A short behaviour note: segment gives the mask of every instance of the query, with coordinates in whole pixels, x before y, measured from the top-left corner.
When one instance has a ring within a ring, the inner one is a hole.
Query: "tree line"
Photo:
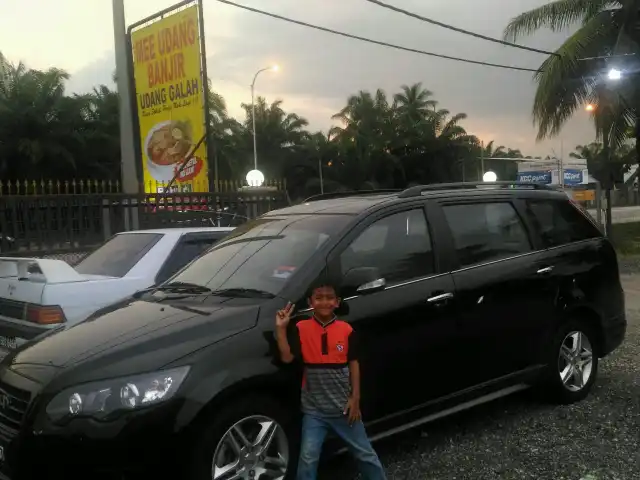
[[[332,117],[337,126],[327,131],[311,131],[306,119],[295,113],[286,111],[282,100],[268,102],[262,96],[256,99],[256,127],[260,168],[268,179],[286,179],[291,196],[319,193],[321,168],[325,192],[346,189],[399,188],[412,184],[480,179],[480,157],[524,158],[519,150],[497,146],[491,140],[484,145],[462,125],[467,116],[463,113],[453,114],[438,104],[431,92],[419,83],[401,87],[397,93],[388,96],[382,89],[373,93],[362,91],[348,98],[345,106]],[[69,75],[61,69],[51,68],[45,71],[27,68],[23,63],[13,65],[0,57],[0,176],[3,180],[78,179],[118,180],[120,175],[119,100],[117,92],[102,84],[86,94],[68,94],[64,87]],[[243,104],[244,118],[236,120],[229,115],[225,99],[219,94],[209,90],[210,121],[209,160],[212,172],[216,162],[220,179],[241,180],[253,166],[252,105]],[[517,171],[515,162],[486,160],[484,170],[493,169],[500,179],[515,179]]]
[[[494,141],[483,142],[464,128],[465,113],[452,113],[438,103],[432,92],[419,83],[404,86],[391,96],[379,88],[374,93],[362,91],[349,97],[345,106],[331,118],[337,125],[326,131],[311,131],[306,119],[295,113],[286,111],[282,99],[268,103],[262,96],[256,99],[256,130],[258,141],[259,167],[267,178],[285,180],[292,199],[319,193],[322,185],[325,192],[352,189],[403,188],[413,184],[480,180],[483,169],[495,171],[500,180],[516,180],[518,163],[493,158],[527,158],[519,150],[496,145]],[[69,94],[64,90],[69,74],[55,67],[44,71],[28,68],[22,63],[14,65],[3,59],[0,53],[0,179],[5,181],[90,179],[115,181],[120,179],[119,100],[117,92],[102,84],[86,94]],[[236,119],[229,116],[225,98],[208,88],[210,132],[208,155],[211,171],[217,166],[219,179],[241,181],[253,165],[252,108],[250,104],[243,104],[244,118]],[[598,145],[577,146],[574,157],[593,159]]]

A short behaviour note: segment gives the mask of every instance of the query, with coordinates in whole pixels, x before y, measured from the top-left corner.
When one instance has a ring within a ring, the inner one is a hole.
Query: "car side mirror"
[[[342,296],[346,297],[354,295],[364,295],[380,291],[386,289],[386,281],[382,276],[378,268],[374,267],[357,267],[348,271],[343,278],[341,287],[343,291]]]

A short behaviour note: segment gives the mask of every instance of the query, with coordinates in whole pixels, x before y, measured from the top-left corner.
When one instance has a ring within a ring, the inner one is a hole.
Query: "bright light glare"
[[[252,170],[247,173],[246,178],[247,182],[250,187],[259,187],[263,184],[265,179],[263,173],[258,170]]]
[[[497,176],[495,172],[491,171],[488,171],[484,173],[483,177],[483,181],[486,182],[493,182],[497,181]]]
[[[272,71],[276,72],[279,71],[279,67],[278,65],[274,65],[271,67]]]
[[[621,79],[621,71],[617,69],[613,68],[609,70],[608,75],[609,80],[617,80]]]
[[[595,106],[592,104],[587,104],[585,108],[586,111],[591,112],[595,110]]]

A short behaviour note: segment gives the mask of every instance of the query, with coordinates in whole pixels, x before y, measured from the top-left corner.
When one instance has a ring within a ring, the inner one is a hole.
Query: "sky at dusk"
[[[384,89],[390,95],[404,85],[420,82],[433,93],[441,108],[469,114],[463,124],[467,130],[484,140],[522,150],[524,154],[541,155],[571,151],[575,145],[593,142],[594,133],[588,114],[579,112],[559,137],[536,143],[531,111],[535,88],[532,73],[489,68],[418,55],[347,39],[290,24],[225,5],[213,0],[204,0],[204,12],[208,73],[214,89],[225,97],[230,113],[239,118],[242,114],[240,103],[250,103],[249,83],[258,69],[277,63],[281,68],[280,72],[260,74],[255,92],[271,101],[282,98],[285,110],[294,111],[309,120],[311,130],[326,129],[332,125],[331,116],[344,105],[348,96],[362,90]],[[112,85],[111,76],[115,69],[112,2],[108,0],[20,0],[0,15],[0,50],[12,62],[22,61],[32,68],[45,69],[53,66],[61,68],[72,74],[67,91],[77,93],[89,91],[98,84]],[[544,56],[483,41],[443,29],[381,8],[361,0],[236,0],[239,3],[326,27],[409,47],[477,60],[536,68],[543,62]],[[543,4],[545,0],[485,0],[478,2],[463,0],[387,0],[391,4],[463,28],[498,38],[510,19],[521,12]],[[170,0],[125,0],[127,23],[132,23],[174,3]],[[542,32],[519,42],[544,49],[555,50],[570,32],[556,33]]]

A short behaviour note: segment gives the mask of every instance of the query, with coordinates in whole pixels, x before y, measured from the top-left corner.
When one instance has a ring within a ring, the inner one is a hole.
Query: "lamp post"
[[[254,160],[254,170],[258,170],[257,161],[257,151],[256,128],[255,103],[255,83],[258,76],[261,73],[268,70],[276,72],[278,69],[278,65],[272,65],[274,66],[264,68],[257,71],[254,76],[251,86],[252,120],[253,138]]]

